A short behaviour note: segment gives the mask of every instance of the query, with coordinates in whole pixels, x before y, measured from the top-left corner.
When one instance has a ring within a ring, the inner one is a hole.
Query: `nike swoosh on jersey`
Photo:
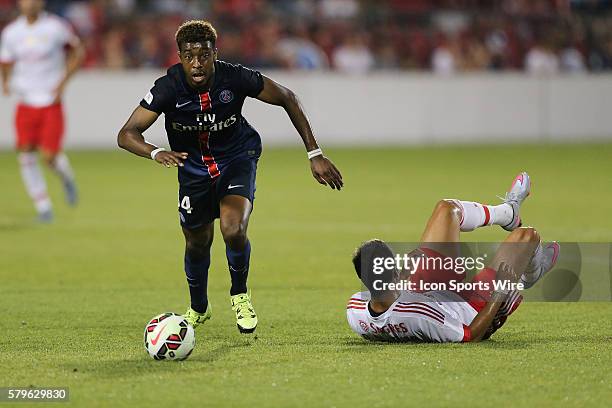
[[[244,185],[231,185],[231,183],[228,187],[228,189],[231,189],[239,187],[244,187]]]
[[[176,108],[180,108],[187,105],[191,103],[191,101],[188,101],[182,104],[180,104],[177,102],[175,106]]]

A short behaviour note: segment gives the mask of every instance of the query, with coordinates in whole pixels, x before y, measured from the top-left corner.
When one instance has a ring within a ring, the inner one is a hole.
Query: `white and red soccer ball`
[[[168,312],[154,317],[145,327],[144,336],[144,346],[150,356],[156,360],[184,360],[190,355],[195,346],[195,335],[193,327],[187,322],[183,316]]]

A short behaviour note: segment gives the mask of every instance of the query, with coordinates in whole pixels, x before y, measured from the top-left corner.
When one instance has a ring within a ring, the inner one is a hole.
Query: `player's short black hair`
[[[394,254],[391,248],[383,241],[379,239],[372,239],[365,242],[355,250],[352,261],[357,275],[367,288],[371,291],[373,290],[372,286],[373,280],[378,279],[389,282],[395,270],[386,270],[380,275],[376,275],[373,273],[374,267],[374,258],[393,258]]]
[[[215,47],[217,36],[216,30],[210,22],[202,20],[190,20],[181,24],[178,28],[175,37],[179,51],[181,49],[181,45],[190,42],[202,42],[210,41],[213,47]]]

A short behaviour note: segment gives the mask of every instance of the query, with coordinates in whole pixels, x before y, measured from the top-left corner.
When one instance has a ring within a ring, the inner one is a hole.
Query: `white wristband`
[[[308,152],[307,151],[308,159],[311,159],[318,156],[323,155],[322,150],[319,148],[312,150]]]
[[[155,160],[156,155],[161,152],[164,151],[166,151],[166,149],[162,147],[163,148],[157,148],[153,150],[150,154],[152,160]]]

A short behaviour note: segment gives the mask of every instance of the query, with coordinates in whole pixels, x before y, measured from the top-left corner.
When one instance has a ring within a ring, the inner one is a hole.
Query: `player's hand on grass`
[[[182,167],[184,166],[183,161],[187,159],[188,155],[186,152],[162,151],[155,155],[155,161],[161,164],[166,166],[167,168],[174,167],[178,167],[176,166]]]
[[[343,182],[341,173],[329,159],[321,155],[315,157],[310,160],[312,175],[320,184],[327,185],[334,189],[340,190],[343,186]]]

